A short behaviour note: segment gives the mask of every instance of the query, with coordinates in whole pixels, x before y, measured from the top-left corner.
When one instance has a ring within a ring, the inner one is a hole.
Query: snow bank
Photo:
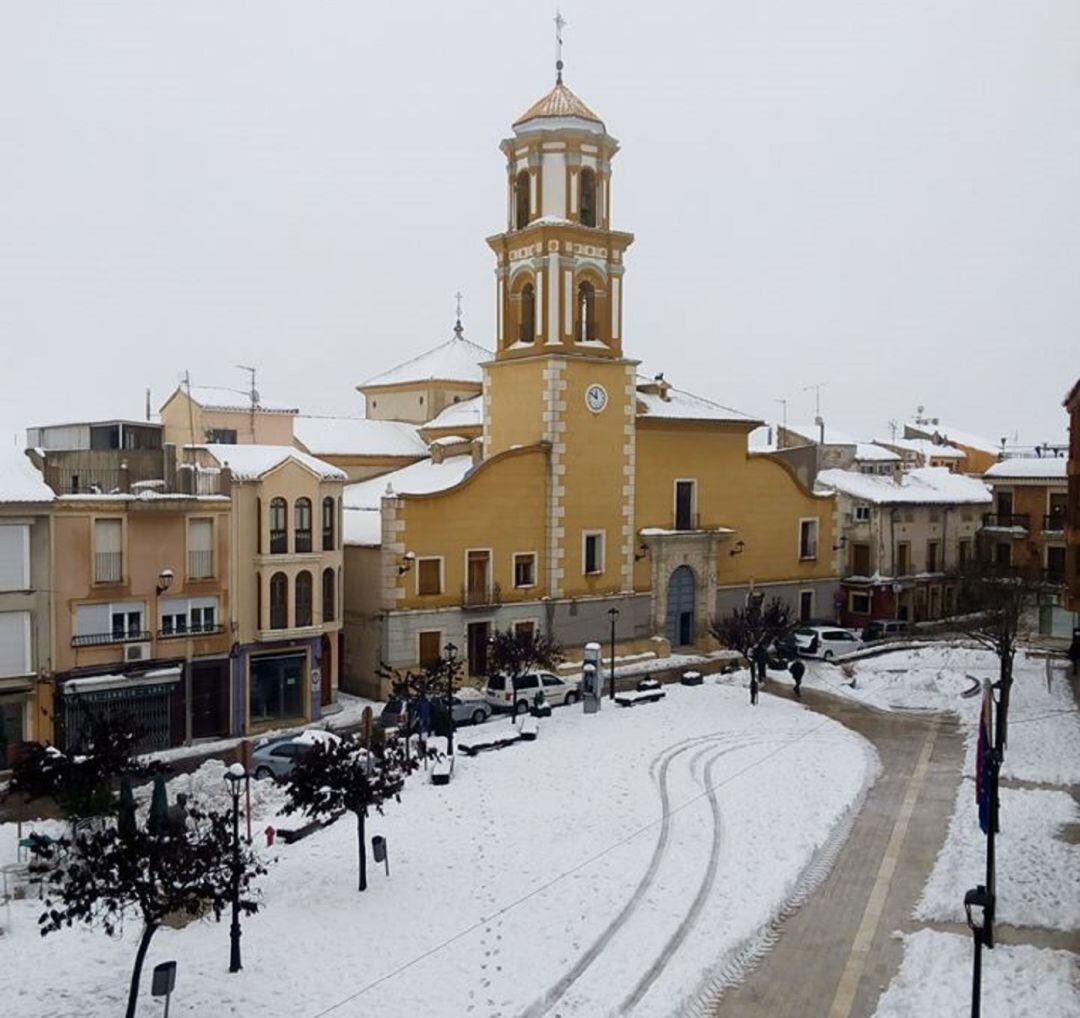
[[[1059,791],[1002,788],[1000,792],[1001,831],[996,835],[998,920],[1007,924],[1069,930],[1080,929],[1080,845],[1071,845],[1060,838],[1063,826],[1080,821],[1080,810],[1069,794]],[[986,838],[979,828],[973,781],[967,778],[961,782],[947,838],[913,915],[921,920],[964,921],[963,892],[985,881]]]
[[[879,1001],[874,1018],[969,1018],[971,1003],[971,937],[923,930],[904,936],[904,959],[900,970]],[[1029,1016],[1041,1018],[1072,1018],[1080,1013],[1080,980],[1078,976],[1078,956],[1072,953],[1031,947],[1000,945],[983,953],[982,986],[983,1011],[991,1018]]]

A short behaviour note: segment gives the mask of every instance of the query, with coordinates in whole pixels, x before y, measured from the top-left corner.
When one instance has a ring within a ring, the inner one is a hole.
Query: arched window
[[[336,513],[335,500],[331,497],[325,497],[322,502],[322,550],[331,552],[335,547],[335,517]]]
[[[581,171],[579,178],[580,191],[579,195],[580,221],[585,226],[593,227],[597,225],[596,220],[597,190],[595,173],[591,168],[586,168]]]
[[[518,173],[515,182],[515,209],[516,215],[515,220],[517,229],[523,229],[528,225],[530,218],[530,174],[524,170]]]
[[[520,301],[520,316],[519,341],[523,343],[534,343],[535,335],[536,311],[535,292],[533,284],[526,284],[521,292]]]
[[[305,570],[298,573],[295,580],[295,624],[297,628],[313,625],[313,583],[311,573]]]
[[[331,567],[323,570],[322,579],[322,614],[324,622],[332,622],[335,618],[336,573]]]
[[[304,497],[297,500],[295,504],[295,553],[312,552],[312,505],[310,499]]]
[[[287,504],[285,499],[279,497],[271,500],[270,505],[270,553],[275,554],[287,553]]]
[[[595,305],[595,290],[591,283],[584,281],[578,286],[576,323],[577,341],[596,340]]]
[[[288,629],[288,580],[286,574],[281,571],[272,575],[270,582],[270,629]]]

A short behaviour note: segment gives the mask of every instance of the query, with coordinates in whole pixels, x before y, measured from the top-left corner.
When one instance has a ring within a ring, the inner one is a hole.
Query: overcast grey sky
[[[0,338],[0,432],[7,440],[27,425],[91,416],[141,415],[147,385],[157,408],[187,368],[196,383],[245,386],[236,364],[257,364],[262,394],[314,411],[358,413],[357,382],[448,337],[455,289],[465,291],[467,335],[493,346],[494,264],[483,238],[505,224],[504,160],[496,146],[518,114],[553,85],[553,6],[535,2],[371,3],[200,0],[91,3],[0,0]],[[625,351],[683,387],[751,413],[773,417],[786,396],[791,420],[813,416],[813,394],[802,389],[819,381],[829,424],[873,438],[922,403],[933,413],[993,439],[1019,430],[1022,441],[1061,440],[1065,422],[1059,401],[1080,370],[1080,6],[1075,0],[755,0],[637,4],[565,0],[567,81],[623,143],[614,165],[614,225],[637,234],[626,273]]]

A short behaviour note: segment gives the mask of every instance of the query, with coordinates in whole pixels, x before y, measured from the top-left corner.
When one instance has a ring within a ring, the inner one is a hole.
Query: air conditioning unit
[[[130,663],[141,662],[149,660],[151,656],[151,645],[148,643],[132,643],[124,646],[124,659],[125,663]]]

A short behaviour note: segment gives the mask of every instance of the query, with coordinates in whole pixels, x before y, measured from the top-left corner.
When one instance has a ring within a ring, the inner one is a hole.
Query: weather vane
[[[562,84],[562,71],[563,67],[562,52],[562,29],[566,26],[567,22],[561,15],[561,11],[557,7],[557,11],[554,21],[556,28],[556,54],[557,84]]]

